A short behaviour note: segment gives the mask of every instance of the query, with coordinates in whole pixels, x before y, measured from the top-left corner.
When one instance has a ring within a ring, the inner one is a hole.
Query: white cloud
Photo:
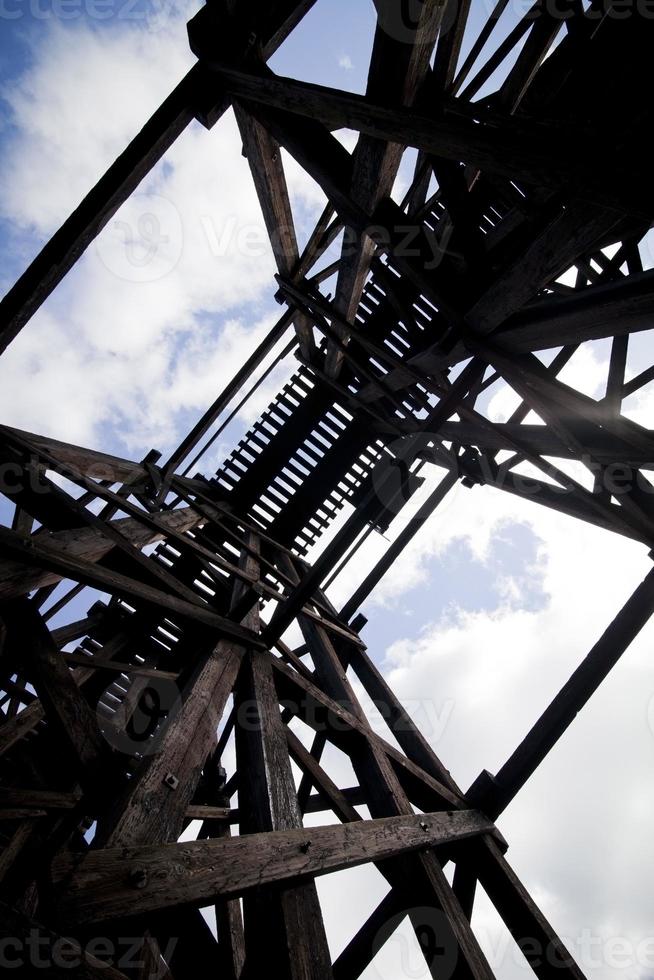
[[[493,568],[493,547],[500,534],[517,523],[531,528],[536,537],[543,604],[537,609],[524,608],[521,593],[530,569],[523,566],[503,584],[495,609],[470,611],[463,593],[460,605],[406,625],[398,616],[397,629],[405,638],[371,650],[396,694],[405,704],[423,703],[419,724],[446,766],[465,789],[484,767],[496,773],[652,566],[644,546],[491,488],[457,486],[403,553],[362,608],[371,617],[370,636],[375,637],[375,609],[428,608],[430,592],[439,610],[438,585],[448,573],[448,551],[457,540],[467,545],[470,563]],[[595,980],[642,979],[651,976],[654,947],[649,912],[650,882],[654,851],[646,824],[654,807],[654,786],[649,778],[654,757],[654,682],[651,669],[654,622],[649,623],[498,823],[510,845],[508,857],[556,929],[571,946],[584,972]],[[480,892],[473,925],[498,976],[514,979],[531,975],[486,897]],[[583,347],[563,379],[597,398],[603,394],[607,351]],[[374,534],[330,592],[337,606],[348,597],[388,545]],[[398,957],[409,950],[410,928],[405,924],[399,941],[362,975],[367,980],[404,975]],[[640,424],[652,426],[652,394],[645,391],[633,400],[632,415]],[[506,418],[516,402],[506,388],[490,401],[489,416]],[[393,538],[429,492],[427,485],[412,500],[390,530]]]
[[[274,262],[236,124],[230,111],[210,132],[193,122],[121,209],[0,361],[0,412],[7,423],[105,448],[122,441],[125,450],[137,453],[174,444],[188,424],[208,406],[282,311],[272,301]],[[2,205],[13,230],[32,255],[82,197],[191,65],[181,14],[156,31],[130,30],[94,31],[87,26],[48,24],[48,36],[33,50],[33,65],[6,93],[18,126],[2,176]],[[292,162],[288,167],[289,189],[302,235],[325,201],[316,185]],[[20,396],[29,385],[31,398]]]
[[[353,61],[349,55],[345,53],[339,56],[338,63],[339,68],[349,71],[353,69],[354,67]]]
[[[100,447],[121,441],[130,453],[176,441],[184,412],[199,415],[273,323],[278,309],[264,305],[275,264],[263,240],[261,217],[234,121],[227,116],[210,134],[194,123],[179,141],[0,361],[0,410],[2,421]],[[498,768],[649,567],[642,547],[493,490],[457,486],[365,605],[391,606],[431,579],[436,590],[438,563],[454,541],[466,541],[473,562],[485,563],[499,530],[521,521],[538,534],[545,606],[535,612],[519,608],[520,578],[506,579],[497,608],[482,613],[456,609],[426,624],[422,633],[395,641],[386,652],[385,673],[401,699],[428,702],[439,725],[425,731],[465,787],[482,767]],[[648,934],[649,870],[653,857],[650,826],[654,794],[646,777],[653,761],[651,627],[643,633],[549,759],[500,822],[512,846],[508,855],[562,933],[578,938],[590,928],[605,941],[628,931],[638,941]],[[0,176],[2,208],[26,260],[67,215],[190,65],[181,13],[155,31],[93,31],[81,25],[48,24],[46,40],[34,49],[30,70],[5,93],[19,127]],[[338,946],[353,933],[372,899],[382,895],[378,880],[359,878],[355,887],[321,884]],[[561,378],[597,397],[605,374],[604,350],[583,346]],[[291,195],[303,235],[325,200],[315,184],[285,157]],[[344,600],[383,550],[385,543],[375,534],[331,593]],[[485,933],[487,950],[501,950],[496,922],[482,898],[474,923]],[[636,965],[620,975],[605,952],[601,965],[581,964],[596,979],[645,976]],[[490,418],[506,419],[518,400],[504,387],[489,404]],[[644,425],[651,421],[652,395],[646,391],[634,399],[634,417]],[[245,419],[263,407],[280,374],[275,375],[248,409]],[[347,765],[333,757],[330,771],[347,781]],[[514,976],[512,963],[493,963],[501,976]],[[416,497],[401,517],[402,524],[423,498]],[[354,133],[336,134],[352,149]],[[157,246],[150,263],[143,262],[154,239]],[[339,67],[352,69],[351,58],[343,54]],[[126,263],[126,237],[133,261]]]

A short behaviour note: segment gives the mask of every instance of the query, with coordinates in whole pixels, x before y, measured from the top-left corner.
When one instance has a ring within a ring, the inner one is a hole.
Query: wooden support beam
[[[249,834],[234,838],[176,844],[107,848],[80,855],[63,855],[53,862],[53,879],[58,888],[57,905],[62,921],[78,925],[134,916],[161,909],[189,905],[200,906],[220,898],[237,897],[267,885],[293,884],[330,872],[423,850],[493,831],[493,823],[473,810],[468,811],[402,815],[390,818],[335,825]]]
[[[398,39],[388,29],[384,22],[387,11],[383,3],[378,10],[378,22],[374,39],[366,91],[366,99],[396,105],[411,106],[425,77],[441,21],[443,8],[439,0],[425,0],[419,7],[415,22],[407,30],[409,35]],[[402,142],[380,139],[374,135],[361,133],[355,150],[351,189],[353,200],[368,213],[372,213],[381,199],[390,196],[404,150]],[[346,235],[339,268],[334,304],[346,322],[353,323],[376,246],[368,236],[362,236],[354,248],[350,236]],[[343,361],[343,352],[333,343],[328,345],[325,369],[328,377],[337,378]],[[340,337],[347,343],[345,335]]]
[[[12,558],[27,565],[49,569],[63,577],[75,580],[103,591],[121,595],[128,601],[136,599],[164,610],[170,615],[176,614],[193,623],[206,626],[227,637],[249,643],[258,649],[262,644],[261,640],[250,631],[202,606],[197,606],[116,572],[109,571],[82,559],[72,558],[41,546],[32,538],[29,546],[11,532],[0,527],[0,539],[4,552]]]
[[[371,815],[377,818],[413,813],[412,808],[386,753],[378,740],[374,738],[335,650],[324,632],[311,621],[299,616],[299,622],[316,668],[316,677],[328,695],[346,707],[357,720],[367,736],[364,741],[353,747],[351,757],[353,767],[366,796]],[[421,901],[442,911],[442,922],[438,941],[457,954],[456,976],[481,978],[491,976],[489,967],[470,929],[434,855],[419,855],[414,860],[390,861],[384,868],[384,873],[394,887],[420,897]],[[432,975],[436,975],[438,966],[427,957],[426,962]],[[290,560],[285,559],[287,573],[297,575]]]
[[[307,777],[309,781],[308,785],[314,785],[327,804],[343,822],[351,822],[361,820],[360,816],[313,756],[291,730],[287,728],[286,735],[288,742],[290,755]]]
[[[123,203],[193,119],[196,90],[202,73],[197,65],[184,78],[50,240],[0,303],[0,353],[8,346],[32,315],[41,305]]]
[[[40,535],[35,539],[40,546],[56,555],[65,555],[72,559],[80,559],[92,563],[98,562],[113,549],[115,543],[96,527],[84,527]],[[153,531],[135,518],[120,518],[111,522],[111,526],[139,549],[164,538],[166,529],[180,534],[201,524],[204,520],[189,507],[159,514],[157,520],[162,530]],[[27,594],[33,590],[60,582],[65,575],[54,571],[25,566],[22,562],[0,559],[0,599],[6,599]]]
[[[397,920],[403,908],[404,904],[395,890],[391,889],[362,926],[335,960],[333,966],[334,980],[356,980],[370,963],[378,951],[379,938],[385,926],[392,920]]]
[[[614,505],[608,505],[601,511],[591,509],[584,500],[577,497],[566,489],[532,477],[528,477],[508,471],[491,471],[480,462],[473,459],[467,459],[465,465],[466,476],[471,477],[473,482],[483,485],[487,485],[529,501],[545,506],[564,514],[624,536],[650,546],[648,534],[624,523],[620,518],[619,508]]]
[[[144,481],[148,479],[148,471],[143,464],[112,455],[0,424],[0,433],[32,444],[49,456],[59,464],[62,475],[66,475],[69,468],[75,473],[81,473],[90,479],[106,481],[112,483],[136,483],[140,480]]]
[[[234,109],[243,144],[244,153],[248,161],[271,245],[280,274],[290,276],[300,260],[294,222],[283,165],[281,149],[266,129],[236,103]],[[315,346],[311,324],[303,314],[299,313],[293,318],[301,353],[310,361],[315,350]]]
[[[0,808],[5,809],[11,807],[19,807],[31,809],[74,809],[82,798],[81,792],[69,792],[35,789],[20,789],[13,787],[2,787],[0,791]]]
[[[654,612],[654,570],[648,574],[598,641],[511,756],[494,777],[486,775],[468,791],[467,797],[495,818],[503,811],[564,733],[577,715],[650,619]]]
[[[212,126],[230,105],[220,82],[207,77],[199,64],[192,68],[41,251],[0,303],[0,354],[54,289],[110,219],[195,117],[199,113]],[[296,2],[284,1],[268,5],[255,26],[258,31],[264,57],[270,57],[295,25],[313,4],[314,0]],[[200,31],[205,17],[205,9],[200,12]]]
[[[182,832],[187,810],[200,777],[204,763],[215,742],[215,733],[238,672],[243,654],[243,647],[221,640],[200,663],[189,683],[186,696],[158,737],[158,753],[148,755],[105,821],[100,823],[99,838],[108,846],[124,846],[141,841],[160,842],[175,840]]]
[[[267,653],[249,650],[245,655],[234,694],[236,716],[235,735],[241,840],[287,831],[297,833],[302,824],[291,768],[286,732],[281,718],[279,702],[274,682],[271,657]],[[331,964],[323,922],[315,885],[311,882],[279,891],[262,888],[263,878],[256,892],[244,898],[245,958],[245,976],[255,978],[270,970],[279,975],[317,980],[331,977]],[[257,560],[248,554],[246,560],[253,568]],[[253,614],[258,625],[258,610]]]
[[[563,442],[548,426],[509,422],[505,423],[493,423],[483,427],[476,422],[459,421],[446,421],[439,429],[439,438],[464,446],[473,446],[486,450],[500,451],[512,449],[516,441],[526,446],[537,455],[567,458],[580,458],[584,453],[579,454],[571,447]],[[620,463],[637,468],[654,469],[654,437],[652,441],[652,452],[625,446],[623,442],[596,427],[580,422],[568,423],[586,450],[585,454],[587,462],[592,457],[606,464]]]
[[[560,980],[565,977],[569,980],[586,980],[585,975],[504,857],[495,841],[487,836],[481,839],[478,851],[473,841],[469,857],[475,865],[482,886],[497,909],[538,980]]]
[[[48,721],[61,739],[74,770],[83,784],[96,794],[104,784],[105,790],[110,790],[112,782],[112,768],[108,747],[101,735],[95,715],[84,699],[72,674],[54,643],[46,625],[25,599],[11,605],[3,604],[0,614],[8,630],[8,640],[37,691]]]
[[[654,324],[654,270],[577,290],[565,297],[549,297],[506,320],[494,335],[494,341],[507,352],[520,353],[554,348],[558,346],[605,338],[611,336],[620,336],[651,329]]]
[[[474,117],[474,109],[458,113],[449,106],[437,118],[415,109],[375,102],[365,96],[272,74],[268,71],[244,71],[214,60],[211,65],[232,97],[317,120],[331,130],[349,128],[378,139],[418,148],[436,157],[468,164],[480,170],[522,182],[552,189],[564,188],[568,194],[596,206],[612,207],[614,220],[620,211],[647,218],[653,205],[650,200],[639,198],[633,188],[646,188],[646,171],[633,172],[631,185],[615,190],[610,164],[598,173],[597,156],[592,135],[586,133],[583,140],[571,128],[564,133],[542,126],[531,126],[494,111],[490,125],[482,113]]]
[[[401,782],[416,790],[414,803],[421,806],[429,799],[430,805],[461,807],[464,803],[464,797],[436,779],[371,730],[368,723],[355,715],[335,699],[276,659],[273,663],[276,675],[276,684],[281,703],[295,713],[309,726],[326,733],[330,740],[348,754],[352,751],[353,739],[371,743],[388,757]]]
[[[54,976],[69,977],[73,980],[127,980],[127,976],[105,960],[93,955],[75,939],[68,936],[64,937],[31,918],[18,909],[0,901],[0,927],[6,941],[3,947],[3,968],[10,970],[14,969],[27,975],[31,972],[38,975],[39,969],[46,970]],[[92,946],[97,949],[111,946],[119,956],[129,953],[129,947],[117,948],[109,941]],[[160,980],[167,980],[162,974],[158,974]]]

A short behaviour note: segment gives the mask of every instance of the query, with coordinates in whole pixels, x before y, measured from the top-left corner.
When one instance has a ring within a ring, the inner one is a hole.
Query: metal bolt
[[[419,825],[422,830],[426,832],[429,828],[427,823],[423,821],[421,821]]]
[[[178,787],[179,781],[177,777],[172,773],[168,772],[163,780],[164,783],[169,789],[174,790]]]
[[[306,854],[311,846],[311,841],[304,841],[300,846],[300,850],[304,853]]]

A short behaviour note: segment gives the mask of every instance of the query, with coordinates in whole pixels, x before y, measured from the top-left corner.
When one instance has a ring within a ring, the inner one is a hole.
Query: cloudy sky
[[[0,360],[0,421],[140,459],[150,448],[169,451],[279,316],[271,285],[274,266],[233,117],[230,112],[210,133],[193,123]],[[643,547],[487,489],[457,487],[364,607],[372,620],[364,633],[369,649],[459,782],[466,788],[483,767],[495,772],[652,565]],[[0,0],[0,147],[0,287],[7,287],[192,64],[184,24],[197,6],[132,4],[131,0]],[[597,980],[654,978],[651,882],[654,854],[651,820],[654,804],[654,685],[651,626],[643,631],[604,686],[498,824],[510,843],[509,858],[561,934],[571,942],[586,973]],[[370,0],[320,0],[306,22],[272,61],[276,71],[357,91],[364,89],[375,13]],[[319,882],[335,956],[385,891],[377,872],[359,869]],[[482,895],[473,921],[493,966],[501,978],[528,974]],[[426,976],[404,928],[363,976],[368,980]],[[287,173],[301,245],[325,203],[321,191],[287,159]],[[608,349],[588,344],[569,365],[567,378],[590,394],[601,398]],[[202,463],[208,471],[215,466],[296,362],[289,358]],[[387,543],[375,535],[332,592],[343,600]],[[643,333],[631,347],[629,375],[652,361],[651,338]],[[494,393],[487,407],[492,418],[505,419],[512,408],[510,391]],[[629,405],[631,415],[650,426],[652,400],[647,390]],[[334,752],[327,761],[336,778],[351,779],[342,758]],[[487,5],[473,0],[473,24],[480,21]],[[408,515],[404,511],[390,532],[396,535]]]

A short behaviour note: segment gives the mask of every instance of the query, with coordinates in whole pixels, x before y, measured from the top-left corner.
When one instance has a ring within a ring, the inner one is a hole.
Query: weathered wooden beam
[[[0,542],[5,553],[14,559],[27,565],[49,569],[63,577],[97,588],[101,591],[120,595],[128,601],[136,599],[165,610],[169,615],[176,614],[193,623],[204,625],[227,637],[249,643],[256,648],[262,647],[262,641],[249,630],[211,611],[209,607],[197,606],[116,572],[112,572],[85,560],[70,557],[43,547],[33,537],[29,546],[9,531],[0,527]]]
[[[313,784],[326,803],[343,822],[359,821],[361,817],[314,757],[291,730],[287,728],[286,735],[288,742],[290,755],[308,778],[309,786]]]
[[[266,129],[236,103],[234,110],[243,142],[243,149],[248,161],[277,267],[281,275],[290,276],[300,260],[292,210],[284,170],[281,149]],[[293,320],[301,351],[310,361],[316,348],[310,323],[303,314],[297,313]]]
[[[98,562],[115,547],[113,541],[94,526],[39,535],[36,540],[40,546],[56,555],[64,555],[94,563]],[[153,531],[135,518],[121,518],[111,522],[112,527],[139,549],[164,538],[166,529],[183,533],[204,521],[190,508],[186,507],[162,513],[156,518],[163,530]],[[22,562],[0,559],[0,600],[27,594],[33,590],[59,582],[65,575],[54,571],[25,566]]]
[[[75,210],[48,242],[0,303],[0,353],[8,346],[32,315],[41,305],[127,198],[193,119],[196,87],[202,74],[197,65],[187,74]]]
[[[420,897],[420,903],[439,909],[442,914],[441,928],[436,939],[457,955],[458,969],[462,977],[491,977],[490,969],[446,880],[439,862],[433,854],[424,854],[400,862],[391,860],[384,864],[383,872],[393,886],[400,890]],[[411,804],[380,742],[370,737],[352,749],[351,761],[360,783],[365,792],[370,813],[375,818],[394,816],[412,813]],[[316,668],[316,677],[329,695],[347,707],[365,728],[370,729],[336,652],[325,634],[311,622],[299,616],[299,622]],[[426,955],[426,964],[433,976],[437,976],[437,965]]]
[[[412,852],[425,851],[444,844],[493,831],[493,823],[474,810],[401,816],[346,824],[249,834],[235,838],[172,844],[99,849],[84,855],[61,855],[53,864],[53,880],[58,887],[57,907],[62,920],[78,925],[133,916],[170,907],[206,904],[218,898],[237,897],[269,884],[293,884],[327,873]]]
[[[37,692],[46,717],[64,746],[69,762],[80,781],[93,793],[97,793],[102,785],[107,789],[111,788],[113,774],[108,746],[101,735],[95,714],[84,699],[72,674],[41,617],[25,599],[12,604],[2,604],[0,614],[7,628],[9,643]]]
[[[120,207],[195,117],[200,114],[213,125],[228,107],[229,102],[220,83],[207,77],[200,65],[192,68],[45,246],[0,303],[0,353],[5,349]],[[269,57],[315,1],[291,2],[270,3],[267,10],[262,10],[259,22],[254,25],[258,31],[264,57]]]
[[[577,458],[584,455],[563,442],[548,426],[509,422],[505,423],[494,423],[484,426],[471,421],[447,421],[440,427],[438,435],[441,439],[465,446],[475,446],[481,449],[498,451],[512,449],[516,440],[534,453],[545,456],[568,458]],[[569,425],[585,448],[586,459],[590,461],[591,457],[605,464],[618,463],[646,469],[654,469],[654,439],[651,453],[641,448],[627,447],[613,436],[591,425],[576,422]]]
[[[508,319],[494,335],[494,341],[507,351],[518,353],[549,349],[562,345],[600,339],[611,336],[620,336],[650,329],[654,326],[654,271],[648,271],[578,290],[564,297],[550,297]]]
[[[471,0],[446,0],[444,8],[432,74],[433,89],[444,93],[451,89],[453,82],[470,11]]]
[[[47,970],[51,975],[79,980],[127,980],[127,976],[108,962],[92,954],[77,939],[62,936],[26,915],[18,909],[0,901],[0,930],[7,941],[3,947],[3,968],[27,974],[31,972],[38,975],[39,970]],[[128,944],[122,950],[113,947],[110,939],[91,946],[96,949],[112,947],[118,954],[129,952]],[[165,980],[163,974],[156,974],[161,980]]]
[[[608,164],[598,177],[597,156],[588,133],[583,141],[571,129],[563,135],[542,125],[518,124],[508,116],[495,112],[489,124],[482,113],[475,118],[451,109],[436,117],[417,110],[374,102],[367,97],[266,72],[243,71],[216,61],[211,65],[232,97],[318,120],[331,130],[346,128],[356,130],[378,139],[418,148],[436,157],[468,164],[490,173],[553,189],[561,187],[578,199],[615,208],[614,219],[618,209],[644,217],[651,211],[651,202],[645,202],[632,191],[635,186],[646,187],[646,175],[643,171],[632,173],[632,186],[615,190]]]
[[[619,507],[609,504],[602,512],[589,508],[586,502],[567,490],[544,481],[507,470],[499,474],[497,470],[493,473],[483,465],[483,461],[466,460],[466,475],[481,485],[487,485],[578,519],[648,545],[649,541],[648,535],[641,531],[624,523],[620,518]]]
[[[130,782],[125,793],[120,796],[105,821],[100,823],[99,838],[109,846],[123,846],[141,841],[163,842],[176,839],[182,833],[187,811],[207,757],[215,741],[215,732],[234,684],[243,653],[243,647],[221,640],[196,669],[188,686],[189,690],[178,709],[158,735],[158,751],[144,759],[137,774]]]
[[[388,11],[384,3],[378,9],[378,22],[374,39],[365,98],[375,101],[408,106],[412,104],[429,69],[429,62],[442,18],[443,7],[439,0],[427,0],[419,5],[415,21],[407,30],[408,36],[396,39],[384,23]],[[353,199],[368,213],[372,213],[381,199],[390,196],[404,150],[401,142],[392,142],[361,132],[355,149],[351,191]],[[336,308],[347,322],[353,322],[375,248],[373,240],[363,235],[354,246],[346,234],[339,268],[334,301]],[[328,347],[325,369],[328,377],[337,378],[344,358],[342,352],[333,342]]]
[[[431,776],[390,744],[373,732],[368,723],[359,718],[316,685],[288,667],[277,658],[273,662],[276,675],[276,684],[282,704],[289,708],[311,727],[327,734],[328,739],[349,754],[352,749],[352,737],[373,743],[389,758],[401,781],[414,788],[423,787],[426,795],[421,798],[422,803],[428,797],[433,806],[438,799],[440,806],[462,807],[464,801],[463,794],[455,792]],[[420,794],[416,793],[416,805],[421,805],[417,801]]]
[[[487,835],[479,843],[479,848],[472,841],[469,857],[484,889],[495,906],[538,980],[560,980],[564,977],[574,980],[586,980],[585,976],[573,957],[502,854],[497,842]]]
[[[379,938],[383,928],[392,920],[396,922],[404,904],[395,889],[391,889],[362,926],[335,960],[333,966],[334,980],[356,980],[364,971],[379,950]]]
[[[23,851],[37,831],[38,820],[31,817],[21,821],[5,845],[0,853],[0,883],[4,882]]]
[[[158,751],[144,758],[138,771],[99,828],[98,839],[110,846],[177,840],[184,826],[187,808],[191,802],[206,762],[215,745],[215,735],[228,698],[232,692],[246,647],[222,640],[199,659],[184,692],[179,692],[181,702],[156,734]],[[237,579],[233,591],[232,608],[236,605],[245,586]],[[256,619],[243,616],[245,622],[256,624]],[[247,626],[247,632],[254,636],[254,630]]]
[[[119,457],[4,425],[0,425],[0,432],[31,443],[59,462],[64,476],[69,466],[75,473],[79,472],[92,479],[118,483],[131,483],[148,479],[148,471],[142,464]]]
[[[248,650],[245,654],[234,693],[234,705],[236,714],[235,737],[239,798],[239,829],[242,836],[288,831],[303,827],[294,784],[287,739],[273,677],[272,659],[268,653]],[[245,896],[243,905],[246,967],[247,975],[258,976],[267,970],[283,975],[320,979],[331,975],[331,962],[319,903],[314,883],[308,882],[281,891],[258,887],[255,894]],[[258,570],[256,559],[245,552],[244,559],[251,569]],[[257,608],[250,615],[250,626],[258,626],[259,615]]]
[[[13,787],[1,787],[0,792],[0,806],[4,809],[11,807],[18,807],[40,809],[73,809],[82,799],[82,792],[66,792],[44,789],[20,789]]]
[[[557,742],[649,620],[654,613],[654,569],[645,578],[586,657],[575,671],[514,752],[494,777],[487,774],[468,791],[467,797],[495,817],[501,813]]]
[[[100,656],[91,656],[74,653],[63,653],[62,656],[66,663],[77,666],[87,666],[94,670],[103,670],[115,673],[131,675],[168,681],[175,681],[180,675],[176,672],[161,670],[138,663],[125,663],[117,661],[105,660]]]

